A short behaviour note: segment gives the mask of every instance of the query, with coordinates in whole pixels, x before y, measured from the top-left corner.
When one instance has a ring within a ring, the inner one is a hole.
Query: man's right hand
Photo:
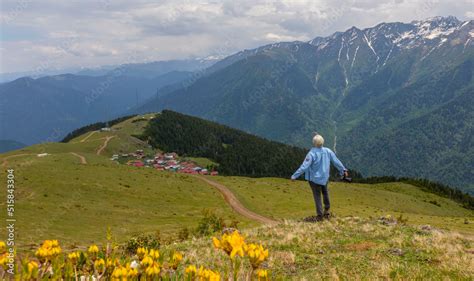
[[[349,174],[347,170],[345,171],[344,172],[344,177],[349,177]]]

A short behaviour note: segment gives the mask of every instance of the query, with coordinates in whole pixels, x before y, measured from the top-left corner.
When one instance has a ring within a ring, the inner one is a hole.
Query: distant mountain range
[[[49,69],[45,69],[41,71],[29,71],[0,73],[0,83],[4,83],[19,79],[17,78],[29,77],[34,79],[49,76],[64,74],[66,73],[84,76],[104,76],[109,75],[118,70],[127,73],[132,76],[136,76],[152,78],[172,71],[186,71],[191,72],[200,70],[209,67],[224,57],[220,55],[199,58],[179,60],[158,61],[143,63],[131,63],[119,65],[108,65],[96,67],[84,68]]]
[[[26,146],[25,144],[16,141],[10,140],[0,140],[0,153],[4,153],[10,151],[20,149]]]
[[[301,146],[309,146],[312,132],[317,131],[325,135],[328,146],[334,147],[348,166],[360,171],[365,175],[391,175],[429,178],[468,190],[474,188],[474,146],[472,141],[474,118],[474,91],[473,74],[474,52],[474,21],[460,21],[454,17],[437,17],[409,23],[382,23],[370,28],[360,29],[353,27],[343,32],[337,32],[327,37],[318,37],[308,42],[294,42],[278,43],[240,52],[217,63],[191,85],[174,89],[153,98],[135,111],[140,113],[170,109],[215,121],[272,139]]]
[[[348,166],[368,176],[389,175],[427,178],[467,190],[474,191],[474,147],[472,137],[474,133],[474,88],[473,75],[474,53],[474,21],[460,21],[454,17],[437,17],[409,23],[382,23],[370,28],[360,29],[356,27],[324,37],[317,37],[307,42],[282,42],[242,51],[222,59],[165,62],[125,65],[85,71],[78,74],[57,75],[35,79],[23,78],[0,85],[1,123],[1,138],[28,144],[60,139],[70,131],[83,125],[134,113],[153,112],[168,109],[201,117],[271,139],[303,147],[309,147],[311,134],[315,131],[325,135],[327,146],[333,147]]]
[[[128,64],[114,67],[84,71],[79,74],[64,74],[37,78],[23,77],[10,82],[0,84],[0,104],[2,108],[0,126],[0,140],[11,140],[30,145],[36,143],[61,140],[68,132],[85,125],[114,118],[135,107],[156,94],[161,87],[182,82],[193,81],[193,73],[208,67],[218,60],[214,58],[203,59],[164,61],[140,64]]]

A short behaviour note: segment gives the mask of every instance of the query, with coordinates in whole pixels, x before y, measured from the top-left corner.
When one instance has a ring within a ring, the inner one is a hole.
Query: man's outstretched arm
[[[297,170],[291,177],[292,181],[293,180],[297,179],[300,175],[307,171],[312,162],[312,156],[310,152],[309,152],[305,158],[305,159],[301,165]]]
[[[332,163],[338,170],[341,176],[343,175],[348,176],[347,170],[342,163],[337,157],[333,151],[331,149],[330,151],[330,158]]]

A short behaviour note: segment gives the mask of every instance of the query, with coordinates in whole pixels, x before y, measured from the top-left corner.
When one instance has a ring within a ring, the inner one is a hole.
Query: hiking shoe
[[[303,222],[309,222],[313,223],[322,221],[323,220],[323,216],[310,216],[305,218],[304,217]]]
[[[332,216],[331,213],[327,212],[325,212],[323,216],[323,219],[329,220]]]

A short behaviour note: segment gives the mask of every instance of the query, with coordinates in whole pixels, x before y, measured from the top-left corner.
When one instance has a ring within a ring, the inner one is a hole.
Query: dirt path
[[[98,131],[94,131],[92,132],[80,141],[81,143],[84,142],[94,134]]]
[[[115,137],[116,136],[107,136],[104,142],[100,148],[98,149],[96,154],[99,155],[101,154],[103,150],[107,147],[108,143],[110,140],[111,139]]]
[[[87,161],[85,157],[79,154],[74,152],[71,152],[69,153],[79,158],[82,165],[83,164],[87,164]]]
[[[24,153],[22,154],[17,154],[5,157],[4,159],[3,157],[2,167],[6,167],[8,163],[8,159],[9,159],[17,157],[31,155],[36,155],[34,154],[28,153]]]
[[[200,179],[211,185],[217,189],[223,196],[226,202],[238,213],[250,219],[266,224],[274,224],[278,223],[277,221],[263,216],[255,213],[245,208],[232,192],[225,186],[206,177],[200,176],[194,176]]]

